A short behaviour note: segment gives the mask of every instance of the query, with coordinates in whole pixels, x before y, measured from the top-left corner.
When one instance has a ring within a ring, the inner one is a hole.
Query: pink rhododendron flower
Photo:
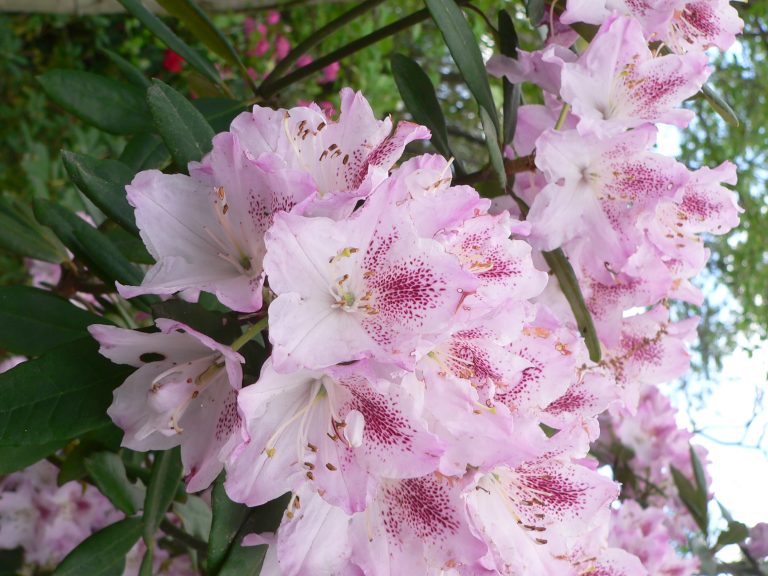
[[[650,49],[639,25],[631,18],[612,16],[606,20],[587,50],[575,62],[563,64],[561,95],[579,118],[579,131],[584,134],[591,132],[603,136],[650,122],[667,123],[682,127],[688,125],[693,113],[676,107],[684,100],[699,91],[709,74],[706,56],[702,53],[656,56]]]
[[[122,514],[114,509],[107,499],[96,489],[74,481],[58,486],[56,480],[58,471],[54,465],[46,461],[42,461],[26,469],[6,476],[0,480],[0,549],[24,548],[24,563],[49,569],[55,566],[72,550],[92,533],[121,518]]]
[[[290,43],[286,37],[280,35],[276,38],[274,47],[277,60],[281,60],[287,56],[290,51],[291,47]]]
[[[161,450],[180,445],[188,491],[194,492],[207,488],[223,467],[223,462],[240,437],[240,418],[237,408],[237,391],[241,388],[243,359],[239,354],[181,323],[160,318],[155,322],[160,332],[144,333],[103,325],[94,325],[89,328],[91,334],[101,345],[100,352],[114,362],[139,368],[114,392],[114,400],[107,413],[125,432],[122,445],[135,450]]]
[[[335,81],[338,75],[341,66],[339,62],[335,62],[323,68],[322,72],[323,76],[317,83],[323,84],[327,84]]]

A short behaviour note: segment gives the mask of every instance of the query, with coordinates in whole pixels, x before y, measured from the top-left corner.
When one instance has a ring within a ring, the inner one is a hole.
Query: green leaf
[[[138,576],[152,576],[153,562],[153,548],[146,548],[140,567]]]
[[[211,506],[198,496],[189,495],[185,502],[173,502],[173,512],[180,518],[184,531],[188,534],[202,541],[207,542],[211,530],[212,520],[212,513]]]
[[[242,70],[246,69],[235,49],[218,28],[214,25],[206,14],[194,0],[158,0],[159,4],[170,14],[176,17],[186,25],[195,37],[211,50],[233,66]]]
[[[507,186],[507,178],[505,168],[503,155],[497,137],[497,133],[490,117],[484,108],[480,108],[480,115],[485,135],[485,142],[488,149],[490,162],[496,174],[502,190]]]
[[[561,289],[567,300],[573,313],[580,332],[585,341],[589,354],[590,359],[594,362],[599,362],[601,358],[601,348],[593,320],[584,300],[575,272],[562,249],[558,249],[548,252],[543,252],[543,256],[550,268],[557,278]]]
[[[125,566],[125,556],[139,539],[142,532],[142,523],[140,518],[128,518],[113,524],[95,533],[85,540],[68,555],[64,559],[51,576],[121,576]]]
[[[179,321],[211,337],[220,342],[231,342],[240,336],[242,332],[234,314],[226,314],[210,312],[199,305],[179,300],[170,299],[152,304],[152,313],[154,318],[166,318]]]
[[[113,219],[130,232],[138,235],[138,229],[135,223],[134,211],[127,201],[125,186],[133,180],[134,173],[132,169],[119,161],[111,160],[99,160],[83,155],[67,151],[62,151],[62,160],[68,174],[77,187],[106,215]]]
[[[727,530],[720,533],[717,540],[715,548],[718,549],[728,545],[741,543],[745,541],[749,535],[749,528],[744,524],[737,521],[729,521]]]
[[[56,346],[88,336],[87,327],[91,324],[103,322],[102,318],[75,306],[66,300],[48,291],[26,286],[1,286],[0,291],[0,347],[17,354],[28,356],[37,356]]]
[[[231,123],[239,113],[247,111],[247,107],[241,101],[224,98],[197,98],[191,102],[203,115],[216,133],[226,131],[228,131]]]
[[[66,249],[56,240],[52,241],[45,234],[46,229],[41,226],[32,218],[31,220],[17,212],[15,204],[4,198],[0,198],[0,248],[21,256],[53,263],[59,263],[67,259]],[[52,236],[48,230],[48,235]]]
[[[141,0],[119,0],[126,10],[140,20],[152,33],[172,50],[178,54],[191,66],[215,83],[221,84],[222,81],[214,66],[206,59],[182,40],[156,16],[144,7]]]
[[[186,168],[189,162],[198,161],[212,148],[213,130],[200,112],[182,95],[163,82],[156,79],[146,93],[152,115],[158,130],[176,163],[180,168]]]
[[[107,220],[98,228],[130,262],[150,265],[155,263],[155,259],[148,252],[145,245],[141,239],[133,235],[118,225],[113,221]]]
[[[43,200],[35,200],[34,204],[35,214],[41,223],[51,228],[58,237],[76,256],[84,261],[92,271],[108,282],[118,281],[128,285],[137,285],[141,283],[143,275],[139,269],[127,260],[119,250],[110,242],[106,236],[67,209],[55,203]]]
[[[0,446],[38,446],[49,443],[66,441],[108,423],[106,410],[112,401],[112,390],[124,381],[134,368],[113,364],[98,353],[98,344],[89,337],[52,349],[39,358],[25,362],[0,375]]]
[[[503,145],[512,143],[516,129],[518,108],[521,100],[521,88],[520,84],[514,85],[504,77],[502,81],[503,95],[503,104],[502,108],[503,114]],[[506,10],[500,10],[498,14],[498,25],[500,40],[499,45],[501,54],[516,59],[517,57],[518,38],[512,19]]]
[[[545,0],[526,0],[526,9],[528,17],[532,25],[535,27],[539,26],[544,16],[546,7]]]
[[[144,529],[143,534],[144,540],[148,547],[152,546],[153,537],[164,517],[173,500],[182,477],[183,470],[180,455],[180,449],[178,447],[160,452],[155,452],[155,459],[147,489],[144,505]]]
[[[243,546],[238,542],[232,548],[231,552],[221,567],[219,572],[215,573],[218,576],[260,576],[267,549],[267,545],[251,546]]]
[[[0,549],[0,576],[16,576],[20,573],[24,560],[24,549],[20,547],[10,550]]]
[[[55,441],[47,444],[27,446],[0,446],[0,475],[9,474],[25,468],[46,457],[52,454],[61,447],[63,442],[59,441]],[[0,575],[3,573],[0,568]]]
[[[222,472],[214,483],[212,494],[212,510],[213,514],[210,533],[208,538],[209,548],[208,546],[207,566],[211,574],[217,574],[223,564],[239,530],[251,510],[247,506],[231,501],[227,495],[224,486],[225,473]]]
[[[691,514],[692,517],[705,536],[708,532],[707,511],[705,505],[702,509],[699,496],[696,489],[687,477],[679,470],[675,467],[671,465],[671,470],[678,493],[683,503]]]
[[[37,77],[45,93],[58,105],[87,123],[112,134],[131,134],[153,130],[152,120],[141,90],[132,85],[122,83],[115,80],[85,71],[53,69]]]
[[[142,72],[127,60],[113,51],[106,49],[102,49],[102,51],[115,65],[120,71],[128,82],[144,90],[150,85],[150,82]]]
[[[164,168],[170,161],[170,153],[159,135],[155,134],[144,133],[136,135],[128,142],[118,160],[126,165],[135,173],[143,170]]]
[[[725,122],[734,127],[738,127],[740,125],[740,121],[737,115],[731,107],[719,93],[709,84],[705,84],[702,89],[702,95],[714,110]]]
[[[104,451],[96,453],[85,459],[85,467],[89,475],[103,495],[107,497],[116,508],[129,516],[134,514],[141,506],[145,496],[145,489],[141,486],[130,482],[126,474],[125,466],[120,456],[113,452]]]
[[[450,147],[448,137],[446,122],[437,97],[434,86],[428,76],[421,68],[418,63],[404,55],[396,53],[391,55],[391,67],[394,78],[404,104],[416,122],[428,127],[432,133],[431,142],[440,153],[447,157],[455,157]]]
[[[468,87],[481,108],[485,109],[497,135],[499,130],[497,111],[495,106],[482,56],[476,39],[461,10],[454,0],[425,0],[425,3],[442,34],[454,60]]]

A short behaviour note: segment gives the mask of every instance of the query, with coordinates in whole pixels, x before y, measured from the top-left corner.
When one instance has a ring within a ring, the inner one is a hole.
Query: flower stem
[[[275,67],[262,82],[259,90],[262,90],[275,82],[304,54],[351,21],[362,15],[384,1],[382,0],[365,0],[359,4],[314,32],[308,37],[293,48]]]
[[[233,351],[237,351],[261,332],[268,326],[268,318],[266,316],[254,324],[253,324],[239,337],[232,343],[231,347]]]

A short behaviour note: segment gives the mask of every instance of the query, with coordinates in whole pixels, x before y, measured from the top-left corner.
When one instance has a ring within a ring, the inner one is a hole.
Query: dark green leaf
[[[107,497],[114,506],[129,516],[135,514],[142,504],[145,494],[144,488],[129,481],[127,477],[124,464],[120,456],[113,452],[103,451],[94,454],[85,460],[85,467],[88,473],[102,494]]]
[[[718,549],[731,544],[738,544],[744,542],[749,535],[749,529],[745,524],[735,521],[729,521],[727,530],[720,533],[717,540],[716,547]]]
[[[242,546],[239,542],[234,544],[228,556],[221,567],[219,572],[215,573],[218,576],[259,576],[266,555],[267,545],[251,546]]]
[[[95,533],[84,541],[68,555],[56,569],[52,576],[120,576],[124,569],[126,555],[138,540],[142,532],[142,523],[140,518],[128,518],[111,525]]]
[[[132,84],[144,90],[150,85],[150,82],[142,72],[127,60],[113,51],[106,49],[102,50],[121,72],[126,80]]]
[[[133,170],[121,162],[113,160],[99,160],[72,152],[62,150],[62,159],[66,170],[70,177],[76,185],[104,214],[113,219],[130,232],[138,235],[138,230],[135,223],[134,211],[127,201],[125,186],[130,183],[134,175]]]
[[[209,123],[214,131],[218,133],[229,130],[230,125],[236,116],[248,109],[242,102],[226,98],[198,98],[192,101],[193,105],[200,111]]]
[[[108,220],[103,223],[99,229],[119,250],[129,261],[141,264],[154,264],[155,260],[148,252],[145,245],[141,239],[131,234],[123,228],[119,226],[113,221]]]
[[[153,560],[153,548],[147,548],[142,559],[142,563],[141,563],[138,576],[152,576]]]
[[[675,467],[671,465],[671,470],[678,493],[683,503],[691,514],[692,517],[705,536],[708,532],[707,514],[706,505],[703,509],[696,489],[687,477]]]
[[[741,124],[739,118],[731,107],[715,89],[708,84],[705,84],[702,89],[703,96],[710,105],[725,122],[734,127],[737,127]]]
[[[37,446],[59,441],[63,442],[108,423],[106,411],[112,400],[112,390],[130,374],[133,368],[114,364],[98,353],[98,345],[91,337],[66,344],[49,351],[39,358],[25,362],[0,376],[0,445]]]
[[[223,314],[211,312],[198,305],[180,300],[168,300],[153,304],[152,311],[154,318],[167,318],[179,321],[211,337],[220,342],[228,343],[234,341],[242,332],[234,314]]]
[[[35,200],[34,204],[36,216],[41,223],[51,228],[62,242],[79,258],[83,260],[92,271],[109,283],[116,281],[129,285],[137,285],[141,283],[143,276],[140,270],[127,260],[119,250],[110,242],[106,236],[76,215],[58,204],[43,200]]]
[[[562,291],[568,301],[588,350],[590,359],[594,362],[599,362],[601,358],[601,347],[591,315],[587,307],[574,271],[562,249],[557,249],[549,252],[543,252],[543,256],[550,268],[557,278]]]
[[[243,63],[232,45],[198,5],[194,0],[158,0],[159,4],[170,14],[176,17],[186,25],[196,38],[231,65],[240,69],[244,69]]]
[[[50,292],[36,288],[25,286],[1,286],[0,291],[0,347],[15,353],[30,356],[37,356],[48,350],[61,344],[73,341],[87,336],[87,325],[103,322],[102,318],[79,308]]]
[[[0,576],[16,576],[19,574],[23,564],[24,556],[24,549],[20,547],[10,550],[0,549]]]
[[[134,173],[138,172],[142,170],[164,168],[170,161],[170,153],[158,134],[153,134],[145,133],[134,136],[125,147],[119,159],[124,164],[130,168]]]
[[[485,109],[497,135],[499,130],[497,111],[495,106],[482,56],[476,39],[461,10],[454,0],[425,0],[426,5],[442,34],[454,60],[468,87],[481,108]]]
[[[707,481],[703,466],[700,459],[693,446],[689,446],[689,451],[697,489],[700,494],[704,499],[703,503],[706,504],[708,489]]]
[[[88,72],[77,70],[61,70],[55,69],[37,77],[44,91],[55,103],[87,123],[107,132],[115,134],[131,134],[153,130],[152,120],[141,90],[134,86]]]
[[[418,63],[404,55],[395,53],[391,57],[391,70],[404,104],[416,122],[428,127],[432,133],[431,142],[440,153],[447,157],[454,157],[449,144],[446,122],[434,89],[434,85]]]
[[[211,506],[198,496],[189,495],[185,502],[174,502],[173,507],[173,512],[178,516],[182,523],[183,530],[188,534],[204,542],[208,541],[209,534],[211,530],[212,520],[212,513]]]
[[[60,441],[50,443],[41,445],[21,446],[0,446],[0,475],[9,474],[27,467],[44,458],[52,454],[61,447],[62,442]],[[2,569],[0,569],[0,576],[2,573]]]
[[[507,184],[507,178],[505,168],[503,155],[497,137],[497,132],[490,117],[484,108],[480,108],[480,115],[485,135],[485,142],[489,152],[489,159],[503,191]]]
[[[119,0],[122,5],[145,25],[149,30],[172,50],[181,56],[191,66],[215,83],[221,83],[221,79],[213,65],[182,40],[156,16],[144,7],[141,0]]]
[[[546,5],[545,4],[545,0],[526,0],[526,7],[528,18],[533,26],[539,26],[544,17]]]
[[[225,474],[222,472],[214,484],[212,495],[212,506],[213,516],[208,541],[209,545],[208,549],[207,566],[211,574],[217,574],[223,564],[241,526],[248,515],[250,510],[247,506],[231,501],[225,492],[224,485]]]
[[[201,160],[206,153],[211,150],[214,132],[203,116],[186,98],[166,84],[156,79],[147,92],[147,97],[152,115],[158,130],[176,163],[180,168],[186,168],[189,162]]]
[[[157,530],[173,500],[182,477],[183,470],[180,457],[180,451],[178,447],[173,449],[155,453],[155,460],[146,493],[144,505],[144,526],[143,537],[149,548]]]
[[[51,241],[45,234],[45,229],[35,221],[30,222],[25,216],[17,213],[16,206],[4,198],[0,198],[0,248],[18,255],[48,262],[59,263],[67,259],[66,251],[57,240]]]
[[[502,78],[503,96],[503,144],[506,145],[512,142],[516,130],[518,109],[521,98],[521,88],[519,84],[513,85],[506,78]],[[498,12],[498,26],[500,39],[499,46],[502,55],[517,59],[518,38],[512,19],[505,9]]]

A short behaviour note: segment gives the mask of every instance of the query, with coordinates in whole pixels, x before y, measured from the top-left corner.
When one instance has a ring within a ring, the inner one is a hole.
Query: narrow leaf
[[[170,161],[170,154],[162,139],[159,135],[146,133],[136,135],[128,142],[120,156],[119,161],[126,165],[135,173],[143,170],[164,168]]]
[[[535,27],[539,26],[544,16],[546,7],[545,0],[526,0],[526,9],[528,17],[532,25]]]
[[[85,467],[89,475],[103,495],[107,497],[116,508],[129,516],[135,514],[142,504],[145,494],[144,488],[129,481],[127,477],[124,464],[120,456],[113,452],[103,451],[94,454],[85,460]]]
[[[188,27],[192,34],[212,51],[237,68],[244,69],[243,63],[235,49],[222,33],[211,21],[205,13],[194,0],[158,0],[159,4],[170,14],[176,17]]]
[[[70,553],[54,571],[53,576],[121,576],[125,566],[125,556],[136,543],[141,536],[142,526],[141,518],[128,518],[111,525],[93,534]]]
[[[437,97],[434,86],[428,76],[421,68],[418,63],[404,55],[395,53],[391,57],[391,67],[394,78],[404,104],[416,122],[428,127],[432,134],[431,142],[440,153],[447,157],[455,157],[449,144],[446,122]]]
[[[734,127],[738,127],[740,125],[740,121],[737,115],[731,107],[717,91],[708,84],[705,84],[702,89],[702,94],[703,96],[715,111],[725,122]]]
[[[589,354],[590,359],[594,362],[599,362],[601,358],[601,349],[599,339],[590,313],[587,307],[574,271],[562,249],[558,249],[548,252],[543,252],[543,256],[550,268],[557,278],[560,286],[572,310],[580,332],[585,341]]]
[[[156,16],[144,7],[141,0],[119,0],[126,10],[140,20],[152,33],[172,50],[178,54],[195,69],[215,83],[221,84],[222,81],[214,66],[206,59],[182,40]]]
[[[187,534],[207,543],[212,524],[212,513],[211,506],[198,496],[188,495],[185,502],[174,502],[172,508],[174,513],[178,516],[182,523],[183,529]]]
[[[144,523],[143,538],[148,547],[151,547],[154,535],[163,519],[174,498],[183,473],[179,447],[173,449],[155,453],[156,456],[146,493],[144,505]]]
[[[512,143],[516,129],[518,108],[521,100],[521,88],[519,84],[514,85],[505,77],[502,78],[503,98],[502,110],[503,114],[503,145]],[[498,14],[498,25],[500,40],[500,51],[503,55],[517,59],[518,38],[512,19],[506,10],[500,10]]]
[[[260,576],[267,549],[267,545],[251,546],[243,546],[238,542],[233,546],[229,555],[217,574],[217,576]]]
[[[0,475],[10,474],[16,471],[21,470],[52,454],[62,446],[63,441],[56,441],[48,444],[25,446],[0,446]]]
[[[67,251],[55,237],[32,218],[32,222],[27,218],[16,211],[14,203],[5,198],[0,198],[0,248],[17,255],[58,264],[67,259]]]
[[[102,49],[106,56],[112,61],[122,74],[127,81],[141,89],[146,89],[150,84],[150,82],[142,72],[127,60],[118,54],[108,49]]]
[[[735,521],[728,521],[728,529],[719,534],[715,548],[718,549],[731,544],[738,544],[746,540],[749,535],[749,529],[745,524]]]
[[[97,343],[89,338],[65,344],[50,351],[39,358],[25,362],[0,375],[0,446],[38,446],[49,443],[66,441],[108,423],[106,411],[112,400],[112,390],[130,374],[132,368],[114,364],[99,354]]]
[[[702,509],[700,505],[700,501],[697,495],[697,490],[686,476],[675,467],[671,465],[671,470],[678,493],[683,503],[691,514],[692,517],[705,536],[708,532],[707,513],[706,508]]]
[[[180,167],[185,168],[191,161],[199,161],[211,149],[214,133],[210,126],[201,113],[183,96],[169,86],[155,79],[152,87],[148,88],[147,97],[150,108],[158,130],[176,163]]]
[[[497,137],[497,132],[494,127],[491,119],[484,108],[480,108],[480,114],[485,136],[485,140],[489,153],[490,162],[496,174],[502,190],[507,186],[507,178],[504,164],[504,160]]]
[[[131,263],[122,254],[102,233],[65,208],[55,203],[43,200],[36,200],[34,204],[36,216],[42,224],[50,227],[58,237],[76,256],[84,261],[92,271],[108,282],[118,281],[128,285],[138,285],[142,280],[143,274]]]
[[[48,291],[26,286],[1,286],[0,291],[0,347],[14,353],[29,356],[37,356],[59,345],[87,337],[87,327],[91,324],[103,322],[102,318],[75,306],[68,301]]]
[[[131,134],[153,130],[152,120],[141,90],[134,86],[92,73],[78,70],[62,70],[56,69],[39,76],[38,80],[47,96],[61,107],[89,124],[107,132],[115,134]]]
[[[133,179],[134,171],[126,165],[114,160],[99,160],[83,155],[67,151],[62,151],[62,159],[67,172],[74,183],[104,214],[113,219],[130,232],[138,234],[133,209],[129,204],[126,197],[125,186]]]
[[[498,135],[499,122],[484,63],[477,41],[462,12],[454,0],[425,0],[425,3],[442,34],[454,60],[468,87],[481,108],[485,109]]]
[[[207,561],[207,565],[211,574],[217,574],[225,560],[240,528],[249,513],[249,508],[244,505],[231,501],[224,490],[224,473],[222,473],[214,484],[212,495],[212,505],[213,517],[208,541],[209,543]]]

